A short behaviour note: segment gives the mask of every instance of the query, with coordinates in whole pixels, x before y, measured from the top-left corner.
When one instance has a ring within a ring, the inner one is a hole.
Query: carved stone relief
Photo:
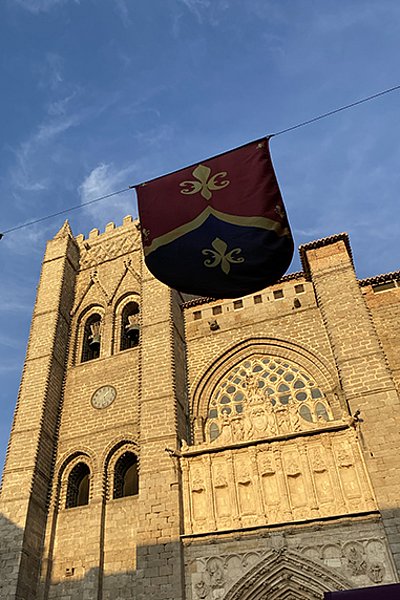
[[[289,434],[323,428],[335,421],[329,400],[310,377],[296,366],[281,359],[263,356],[254,356],[233,368],[220,382],[211,398],[207,418],[205,422],[205,443],[220,446],[250,440]],[[338,404],[337,398],[332,394],[333,403]],[[342,418],[337,422],[344,422]]]
[[[109,260],[133,251],[138,247],[139,234],[136,228],[129,231],[129,235],[122,235],[114,238],[107,241],[103,240],[98,242],[94,241],[93,242],[87,241],[87,247],[83,247],[80,261],[81,265],[81,268],[92,267]]]
[[[339,575],[333,573],[321,564],[315,563],[309,559],[286,549],[240,554],[233,554],[197,560],[196,569],[192,577],[192,600],[208,600],[219,599],[240,600],[244,595],[258,600],[269,599],[276,600],[292,598],[297,600],[301,599],[308,600],[317,599],[322,600],[324,591],[349,588],[349,583]]]
[[[316,518],[323,516],[341,515],[375,509],[360,452],[354,440],[355,432],[351,429],[315,434],[305,442],[303,437],[273,442],[260,443],[255,446],[223,449],[209,453],[205,450],[201,456],[191,456],[191,447],[185,448],[180,459],[184,475],[185,532],[190,533],[210,531]]]
[[[255,550],[222,552],[215,549],[213,555],[194,558],[187,566],[188,580],[188,597],[194,600],[209,600],[220,598],[227,600],[241,600],[244,592],[254,600],[290,598],[309,600],[316,598],[322,599],[324,591],[362,587],[374,584],[389,583],[396,580],[394,573],[388,566],[390,562],[387,548],[382,540],[377,538],[362,539],[346,542],[339,541],[343,534],[337,532],[337,542],[324,544],[322,535],[315,538],[323,541],[312,546],[305,546],[294,540],[281,539],[281,543],[277,545],[274,539],[283,537],[275,534],[271,537],[254,539]],[[378,552],[375,559],[371,554],[372,548]],[[232,540],[225,547],[233,548]]]

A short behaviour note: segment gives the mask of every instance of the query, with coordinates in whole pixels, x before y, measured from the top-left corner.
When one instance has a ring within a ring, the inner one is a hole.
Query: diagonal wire
[[[380,92],[370,96],[341,107],[320,115],[311,119],[290,127],[284,129],[270,135],[270,137],[275,137],[282,134],[299,128],[315,122],[338,113],[372,100],[389,93],[400,89],[400,85],[398,85]]]
[[[128,187],[111,193],[77,205],[68,208],[39,218],[19,225],[11,228],[0,233],[0,239],[6,234],[13,232],[32,225],[46,220],[81,208],[88,205],[93,204],[100,201],[122,193],[131,190],[133,186]]]
[[[338,113],[370,101],[382,96],[400,89],[400,85],[397,85],[349,104],[343,106],[300,123],[268,135],[269,138],[278,136],[283,134],[308,125]],[[131,185],[126,188],[101,196],[89,201],[68,208],[54,213],[49,214],[44,216],[8,229],[0,233],[0,240],[4,235],[55,217],[81,208],[88,205],[96,203],[105,199],[131,190],[140,185],[140,183]]]

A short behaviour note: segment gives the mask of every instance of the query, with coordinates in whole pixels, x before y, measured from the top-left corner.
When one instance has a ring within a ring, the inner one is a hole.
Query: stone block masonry
[[[139,223],[126,216],[120,228],[109,222],[102,233],[97,229],[74,238],[67,222],[47,245],[0,494],[0,597],[9,600],[199,600],[285,599],[322,600],[324,592],[397,582],[400,564],[400,458],[399,363],[400,272],[357,282],[347,235],[340,234],[300,247],[303,272],[290,274],[269,288],[241,299],[217,300],[184,296],[155,280],[144,265],[139,238]]]

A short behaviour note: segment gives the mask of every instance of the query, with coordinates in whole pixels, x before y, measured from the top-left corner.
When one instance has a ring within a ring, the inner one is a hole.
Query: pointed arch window
[[[120,457],[115,464],[114,473],[113,498],[115,499],[124,497],[137,495],[139,491],[138,462],[135,454],[129,451],[125,451]]]
[[[68,478],[66,500],[66,508],[72,508],[87,505],[89,502],[90,474],[90,469],[85,463],[81,462],[74,466]]]
[[[95,313],[88,318],[84,326],[82,353],[82,357],[81,361],[84,362],[99,358],[101,346],[101,318],[100,314]]]
[[[243,361],[230,370],[215,389],[209,404],[206,428],[207,439],[211,441],[216,440],[221,434],[224,423],[232,423],[237,436],[252,435],[278,435],[321,426],[334,419],[331,407],[326,397],[311,376],[304,371],[299,366],[281,358],[265,356],[253,356]],[[257,434],[251,429],[254,418],[254,427],[259,429]]]
[[[139,314],[140,310],[137,302],[132,301],[127,303],[123,309],[121,317],[121,327],[120,346],[120,350],[123,350],[135,347],[139,344],[140,333],[139,318]]]

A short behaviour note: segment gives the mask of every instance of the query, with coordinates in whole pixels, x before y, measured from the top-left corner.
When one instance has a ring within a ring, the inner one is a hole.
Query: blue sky
[[[184,0],[2,0],[0,11],[0,166],[0,231],[45,215],[178,168],[400,83],[400,3],[396,0]],[[373,102],[271,140],[272,155],[297,245],[342,231],[349,232],[359,278],[399,269],[400,214],[398,200],[400,172],[399,121],[400,93],[394,93]],[[0,460],[2,464],[17,393],[45,240],[54,236],[64,220],[60,217],[4,237],[0,244]],[[109,220],[121,225],[123,216],[137,211],[133,193],[127,193],[70,214],[73,233],[88,233],[94,226],[102,230]],[[290,270],[300,270],[297,255]]]

